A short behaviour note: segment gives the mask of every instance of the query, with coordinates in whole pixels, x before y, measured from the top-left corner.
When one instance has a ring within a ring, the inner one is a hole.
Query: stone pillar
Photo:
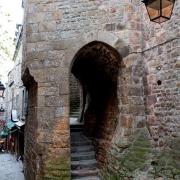
[[[35,179],[54,179],[57,177],[66,179],[70,179],[70,146],[69,115],[69,95],[65,92],[68,88],[68,82],[66,82],[67,86],[62,86],[63,81],[64,77],[57,83],[59,81],[49,82],[37,82],[33,79],[39,80],[45,76],[37,75],[33,76],[29,75],[29,79],[25,74],[23,78],[24,83],[28,90],[29,97],[28,98],[28,114],[26,124],[25,135],[25,173],[26,179],[30,180]],[[48,72],[46,77],[49,77]],[[57,73],[61,74],[60,72]]]
[[[25,1],[25,17],[24,26],[23,49],[23,55],[22,78],[25,85],[28,89],[29,97],[29,107],[26,125],[25,148],[25,175],[27,180],[52,179],[70,179],[70,142],[69,119],[69,94],[68,69],[64,61],[64,49],[57,50],[52,41],[60,38],[60,36],[57,32],[57,25],[61,18],[61,14],[54,1],[30,0]]]

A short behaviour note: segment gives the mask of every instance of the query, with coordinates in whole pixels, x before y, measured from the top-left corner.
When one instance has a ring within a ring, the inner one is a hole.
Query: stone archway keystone
[[[122,57],[123,58],[129,55],[130,51],[129,47],[123,40],[119,39],[119,37],[113,33],[105,31],[91,31],[82,35],[74,39],[64,40],[63,39],[64,43],[63,47],[65,50],[66,61],[70,63],[70,67],[72,66],[73,62],[72,63],[73,59],[78,51],[86,45],[94,41],[98,41],[106,44],[117,50]],[[57,43],[60,44],[60,43],[61,42]],[[63,46],[61,45],[60,45],[61,47]],[[72,68],[68,68],[70,69]]]

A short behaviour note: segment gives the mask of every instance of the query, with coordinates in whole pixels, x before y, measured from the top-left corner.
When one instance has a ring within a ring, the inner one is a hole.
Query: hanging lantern
[[[147,9],[149,16],[150,20],[157,23],[161,23],[166,21],[170,19],[172,14],[173,9],[175,1],[176,0],[143,0],[142,2],[144,3]]]
[[[0,97],[3,97],[5,88],[3,84],[2,84],[0,80]]]
[[[6,112],[5,111],[5,110],[2,106],[1,104],[0,113]]]

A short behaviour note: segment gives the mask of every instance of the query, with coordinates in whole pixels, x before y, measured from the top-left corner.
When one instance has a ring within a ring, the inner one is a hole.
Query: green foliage
[[[1,41],[0,44],[0,51],[3,51],[9,58],[11,55],[11,53],[9,48],[5,46],[5,43],[4,45]]]
[[[5,12],[5,10],[4,10],[0,11],[1,20],[0,23],[0,54],[2,58],[3,56],[3,59],[12,59],[14,51],[14,43],[13,41],[14,35],[15,34],[10,31],[13,29],[10,29],[12,24],[11,24],[12,22],[10,18],[11,18],[11,14],[9,12]]]

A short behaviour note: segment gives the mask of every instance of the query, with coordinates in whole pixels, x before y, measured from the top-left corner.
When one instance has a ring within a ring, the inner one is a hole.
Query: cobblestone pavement
[[[6,153],[0,153],[0,180],[24,180],[24,176],[22,172],[23,168],[22,162],[20,161],[16,161],[15,155],[14,157],[13,155]]]

